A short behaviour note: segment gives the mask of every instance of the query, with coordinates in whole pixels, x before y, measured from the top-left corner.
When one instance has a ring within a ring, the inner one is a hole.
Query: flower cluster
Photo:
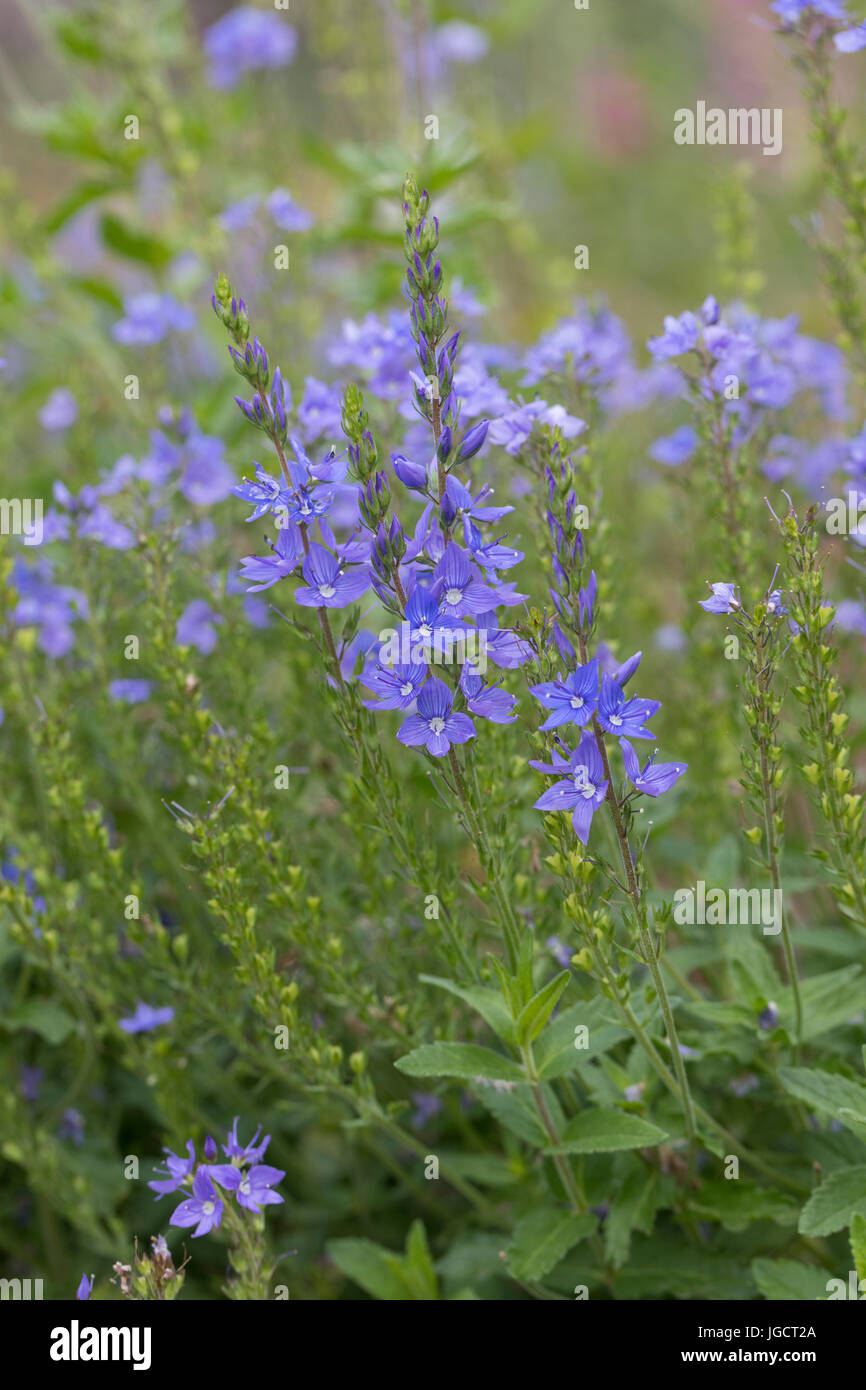
[[[191,1196],[186,1197],[172,1213],[169,1224],[184,1228],[195,1227],[193,1238],[200,1237],[219,1227],[224,1214],[224,1202],[217,1189],[235,1195],[239,1206],[258,1215],[263,1206],[283,1203],[284,1198],[272,1189],[285,1177],[285,1172],[260,1162],[271,1140],[269,1135],[259,1142],[260,1126],[248,1144],[242,1146],[237,1138],[237,1116],[222,1148],[228,1163],[214,1163],[219,1150],[209,1135],[204,1144],[205,1162],[197,1166],[193,1140],[186,1141],[187,1158],[182,1158],[166,1148],[167,1159],[162,1170],[154,1169],[160,1176],[147,1185],[157,1193],[157,1200],[170,1193],[191,1190]]]

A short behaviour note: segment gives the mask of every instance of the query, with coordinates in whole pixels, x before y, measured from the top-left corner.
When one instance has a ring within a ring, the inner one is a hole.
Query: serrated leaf
[[[706,1219],[717,1221],[728,1231],[742,1231],[755,1222],[767,1220],[783,1225],[796,1226],[800,1205],[793,1196],[770,1188],[762,1188],[745,1180],[720,1180],[703,1183],[690,1201],[689,1210]]]
[[[809,1236],[822,1236],[831,1234],[850,1225],[854,1213],[866,1216],[866,1165],[858,1165],[853,1167],[840,1169],[829,1175],[813,1193],[803,1209],[798,1228],[801,1234]]]
[[[431,984],[450,993],[459,998],[482,1017],[491,1029],[507,1044],[512,1044],[514,1040],[514,1026],[502,995],[498,991],[478,986],[463,987],[446,978],[423,974],[419,978],[422,983]]]
[[[539,1038],[535,1051],[536,1070],[541,1079],[553,1080],[574,1070],[582,1064],[602,1055],[628,1035],[624,1029],[608,1021],[605,1014],[606,1001],[593,1000],[576,1003],[561,1012]],[[588,1028],[589,1048],[575,1049],[575,1029],[578,1025]]]
[[[759,1258],[752,1261],[751,1269],[756,1285],[765,1298],[772,1301],[815,1301],[826,1300],[827,1272],[816,1266],[803,1264],[792,1260]]]
[[[633,1231],[638,1230],[650,1235],[655,1214],[662,1199],[662,1191],[658,1173],[654,1170],[647,1170],[643,1167],[636,1167],[627,1177],[620,1192],[614,1199],[604,1224],[605,1249],[608,1259],[615,1268],[621,1267],[627,1260]],[[634,1164],[638,1160],[628,1160]]]
[[[780,1068],[779,1075],[782,1084],[789,1093],[821,1113],[828,1114],[839,1120],[862,1138],[866,1138],[866,1086],[842,1076],[815,1068]]]
[[[424,1045],[401,1057],[395,1064],[396,1068],[406,1075],[417,1077],[452,1077],[467,1080],[473,1080],[480,1076],[488,1080],[525,1081],[526,1077],[521,1067],[509,1059],[486,1048],[472,1044],[448,1042],[437,1042]]]
[[[654,1146],[668,1137],[666,1132],[630,1113],[615,1109],[597,1109],[585,1111],[573,1118],[566,1127],[561,1146],[546,1149],[548,1153],[562,1153],[566,1154],[608,1152]]]
[[[595,1231],[599,1219],[591,1213],[576,1215],[559,1207],[538,1207],[519,1222],[507,1251],[508,1268],[516,1279],[534,1281],[542,1278],[579,1242]]]

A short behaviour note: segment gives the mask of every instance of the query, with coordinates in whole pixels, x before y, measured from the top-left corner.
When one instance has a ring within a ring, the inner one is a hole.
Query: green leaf
[[[113,214],[105,214],[101,220],[101,229],[103,241],[110,249],[126,258],[144,263],[154,268],[163,268],[171,259],[172,253],[169,247],[160,239],[132,228]]]
[[[866,1086],[842,1076],[817,1069],[803,1068],[781,1068],[779,1072],[780,1081],[788,1092],[812,1108],[838,1119],[861,1138],[866,1139]]]
[[[658,1172],[636,1166],[626,1179],[618,1195],[614,1198],[604,1225],[605,1248],[608,1259],[615,1268],[621,1267],[628,1258],[632,1232],[636,1230],[651,1234],[655,1213],[663,1199]],[[635,1164],[639,1160],[627,1160]]]
[[[478,986],[463,987],[446,978],[423,974],[419,978],[422,983],[431,984],[450,993],[459,998],[482,1017],[492,1030],[506,1043],[513,1044],[514,1038],[514,1026],[502,996],[498,991]]]
[[[406,1242],[406,1254],[404,1262],[404,1276],[412,1292],[412,1296],[417,1300],[432,1301],[438,1299],[438,1284],[427,1241],[424,1225],[420,1219],[416,1219],[411,1225]]]
[[[559,1207],[538,1207],[519,1222],[507,1251],[508,1268],[516,1279],[533,1281],[543,1278],[576,1244],[594,1232],[599,1219],[591,1213],[576,1215]]]
[[[35,1032],[51,1045],[60,1045],[75,1029],[75,1022],[71,1015],[58,1005],[50,1000],[33,999],[22,1004],[6,1015],[2,1021],[4,1027],[10,1031],[25,1029]]]
[[[751,1269],[756,1284],[765,1299],[773,1301],[826,1301],[827,1272],[816,1266],[802,1264],[794,1260],[758,1258],[752,1261]]]
[[[415,1077],[453,1077],[471,1081],[480,1076],[488,1080],[525,1081],[525,1075],[521,1067],[512,1061],[489,1049],[472,1044],[445,1042],[435,1042],[415,1049],[398,1060],[394,1066],[404,1074]]]
[[[540,1037],[535,1052],[535,1062],[539,1077],[545,1080],[552,1080],[575,1070],[585,1063],[602,1055],[628,1035],[624,1029],[608,1021],[605,1014],[606,1000],[595,1000],[575,1003],[561,1012]],[[588,1028],[589,1048],[575,1049],[575,1029],[578,1025]]]
[[[518,1046],[524,1046],[533,1042],[543,1030],[560,997],[571,979],[571,970],[563,970],[531,998],[521,1011],[514,1025],[515,1036]]]
[[[803,1036],[806,1041],[812,1040],[845,1023],[862,1009],[864,996],[864,985],[861,966],[853,965],[816,976],[803,982],[802,995],[804,1025]],[[780,1009],[789,1015],[793,1008],[793,1001],[790,989],[786,989],[777,997]]]
[[[706,1219],[717,1221],[729,1231],[741,1231],[751,1224],[765,1219],[783,1225],[797,1226],[799,1204],[793,1196],[773,1189],[763,1188],[745,1180],[720,1180],[703,1183],[689,1203],[689,1210]]]
[[[370,1240],[347,1238],[331,1240],[326,1246],[327,1253],[340,1270],[374,1298],[386,1301],[405,1301],[411,1297],[405,1277],[394,1268],[394,1255]]]
[[[813,1193],[803,1209],[798,1228],[801,1234],[808,1236],[822,1236],[831,1234],[850,1225],[854,1213],[866,1215],[866,1164],[840,1169],[829,1175]]]
[[[520,1086],[512,1092],[494,1090],[488,1087],[478,1087],[473,1093],[486,1110],[493,1115],[499,1124],[536,1149],[542,1149],[548,1142],[548,1137],[542,1126],[527,1086]],[[543,1092],[548,1102],[552,1094],[548,1088],[542,1087]]]
[[[632,1114],[618,1109],[596,1109],[583,1112],[570,1121],[565,1130],[562,1145],[556,1148],[548,1148],[546,1152],[568,1154],[605,1152],[654,1146],[668,1137],[664,1131]]]

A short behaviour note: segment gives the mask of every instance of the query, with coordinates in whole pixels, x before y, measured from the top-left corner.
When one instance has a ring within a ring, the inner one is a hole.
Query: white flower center
[[[623,721],[621,717],[617,715],[610,715],[610,722],[614,727],[618,727],[622,725]]]
[[[410,695],[412,693],[413,687],[410,682],[405,682],[400,688],[400,694],[405,697]]]
[[[445,600],[448,605],[454,606],[460,603],[463,597],[463,593],[462,589],[456,588],[451,588],[446,591]]]
[[[570,702],[570,706],[575,709],[579,709],[583,707],[584,701],[582,697],[578,696],[574,696]]]
[[[331,598],[335,593],[335,587],[329,583],[321,586],[319,591],[321,596],[324,598]]]
[[[441,718],[435,717],[429,721],[430,730],[435,735],[439,735],[443,730],[446,722]]]
[[[429,638],[432,634],[432,627],[426,622],[420,625],[418,629],[419,634],[423,639]]]
[[[250,1194],[251,1189],[249,1181],[245,1179],[241,1181],[239,1186],[239,1190],[246,1195]]]
[[[300,506],[300,510],[303,515],[308,515],[312,512],[312,507],[308,501],[304,500]]]
[[[215,1203],[208,1201],[203,1204],[202,1210],[204,1215],[209,1216],[215,1211]]]

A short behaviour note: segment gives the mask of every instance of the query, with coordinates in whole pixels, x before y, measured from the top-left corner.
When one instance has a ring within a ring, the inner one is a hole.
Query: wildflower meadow
[[[0,12],[0,429],[3,441],[0,510],[0,1291],[5,1300],[62,1302],[43,1363],[113,1359],[99,1327],[142,1325],[141,1302],[286,1301],[279,1336],[297,1336],[292,1302],[561,1301],[585,1336],[591,1310],[648,1303],[674,1358],[821,1362],[832,1338],[819,1311],[766,1305],[866,1299],[866,580],[866,21],[856,0],[501,0],[259,0],[231,9],[220,0],[5,0]],[[161,1366],[156,1339],[119,1352],[142,1370]]]

